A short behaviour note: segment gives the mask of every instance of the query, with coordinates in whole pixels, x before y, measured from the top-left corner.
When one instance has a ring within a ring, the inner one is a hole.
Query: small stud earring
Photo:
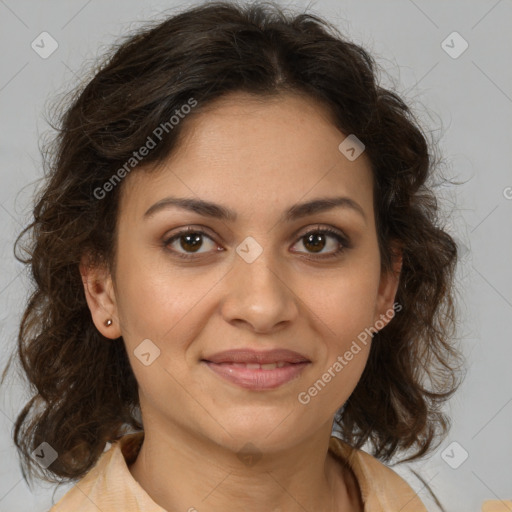
[[[105,324],[108,328],[111,324],[112,326],[112,321],[113,320],[110,319],[106,320]]]

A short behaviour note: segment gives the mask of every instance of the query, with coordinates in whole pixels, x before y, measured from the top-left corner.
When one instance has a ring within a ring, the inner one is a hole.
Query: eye
[[[351,247],[349,239],[340,232],[331,228],[323,228],[318,226],[314,229],[310,230],[299,237],[298,241],[306,248],[306,252],[313,256],[313,258],[324,259],[338,256],[346,249]],[[181,258],[190,259],[198,257],[197,254],[203,254],[209,252],[208,249],[204,251],[200,251],[204,243],[205,238],[215,245],[216,245],[212,238],[202,229],[189,226],[163,241],[164,247],[170,250],[177,256]],[[317,256],[328,244],[329,239],[331,239],[332,251]],[[293,252],[302,252],[294,250]]]
[[[181,249],[187,252],[185,254],[181,253],[174,248],[170,249],[178,256],[182,258],[195,258],[194,254],[199,252],[199,248],[203,245],[203,238],[206,238],[214,243],[211,237],[202,229],[191,227],[187,227],[186,229],[182,230],[164,241],[164,244],[166,248],[178,242]],[[188,253],[190,250],[192,254]]]
[[[348,238],[336,230],[328,228],[317,227],[300,236],[299,240],[308,251],[312,251],[313,255],[321,252],[329,244],[327,243],[329,238],[334,242],[331,243],[332,251],[327,251],[327,254],[323,254],[318,258],[329,258],[339,256],[343,251],[351,246]]]

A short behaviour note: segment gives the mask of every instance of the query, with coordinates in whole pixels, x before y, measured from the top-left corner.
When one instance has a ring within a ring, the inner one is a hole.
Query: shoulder
[[[352,469],[360,489],[366,512],[395,512],[399,510],[403,512],[428,512],[416,493],[403,478],[390,468],[371,455],[361,450],[356,449],[337,437],[332,436],[329,445],[329,450],[333,452],[341,462],[347,464]]]
[[[166,512],[156,505],[133,477],[130,472],[128,466],[136,457],[143,438],[143,431],[125,435],[111,445],[99,458],[96,463],[82,479],[80,479],[48,512],[96,512],[100,510],[122,510],[126,512],[143,512],[147,511]]]

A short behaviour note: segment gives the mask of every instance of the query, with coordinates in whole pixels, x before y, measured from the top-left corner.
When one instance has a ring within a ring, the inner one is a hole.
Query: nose
[[[222,305],[222,315],[226,321],[239,327],[245,326],[256,333],[271,333],[292,322],[298,315],[298,298],[294,290],[294,280],[291,270],[271,254],[271,250],[265,250],[253,261],[249,263],[236,253],[234,257],[233,267],[224,280],[224,299]]]

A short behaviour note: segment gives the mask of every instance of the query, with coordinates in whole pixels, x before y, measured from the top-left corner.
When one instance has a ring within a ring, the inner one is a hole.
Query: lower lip
[[[305,367],[311,363],[307,362],[291,364],[278,368],[268,370],[264,369],[250,369],[233,365],[226,363],[218,364],[207,361],[203,361],[213,371],[225,379],[243,388],[255,390],[259,390],[274,389],[298,377]]]

